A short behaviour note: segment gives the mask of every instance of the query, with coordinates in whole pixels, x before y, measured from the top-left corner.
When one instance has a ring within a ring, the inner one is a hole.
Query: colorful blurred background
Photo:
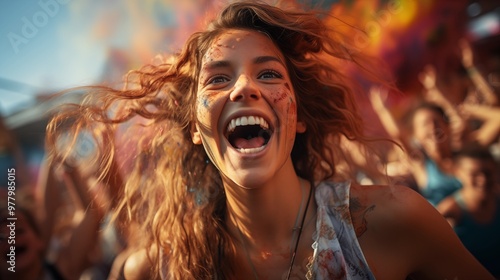
[[[216,0],[197,0],[181,1],[159,0],[136,1],[132,0],[110,0],[106,1],[90,0],[39,0],[5,1],[1,1],[0,47],[0,113],[7,128],[12,131],[23,152],[29,176],[36,176],[43,153],[44,130],[51,110],[59,103],[78,100],[78,94],[56,98],[50,98],[60,90],[81,85],[98,84],[119,85],[123,74],[153,60],[156,54],[175,51],[181,46],[189,34],[203,26],[205,17],[222,6],[226,1]],[[299,5],[321,9],[358,28],[352,35],[357,48],[382,59],[387,63],[402,94],[391,95],[387,102],[396,112],[405,110],[407,104],[412,102],[412,97],[419,95],[422,89],[417,76],[426,64],[433,63],[442,79],[449,80],[457,79],[457,73],[461,63],[459,55],[458,41],[465,36],[471,42],[475,53],[475,64],[488,78],[492,84],[498,85],[500,69],[500,2],[491,0],[468,1],[464,0],[376,0],[312,1],[281,1],[288,5]],[[450,88],[445,90],[451,102],[459,102],[464,96],[463,92]]]

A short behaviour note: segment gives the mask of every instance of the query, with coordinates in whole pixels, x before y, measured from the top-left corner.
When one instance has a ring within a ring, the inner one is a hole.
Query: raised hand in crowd
[[[470,45],[468,41],[462,38],[459,43],[461,51],[462,64],[467,71],[468,74],[475,86],[478,94],[478,100],[481,104],[490,105],[494,105],[498,104],[498,99],[493,89],[482,75],[474,65],[473,60],[473,52]]]
[[[471,119],[478,120],[482,122],[481,126],[477,130],[473,131],[468,134],[467,139],[470,142],[476,142],[483,146],[487,146],[492,144],[497,141],[500,134],[500,107],[494,107],[486,105],[470,104],[466,104],[461,105],[460,110],[461,114],[466,118]]]

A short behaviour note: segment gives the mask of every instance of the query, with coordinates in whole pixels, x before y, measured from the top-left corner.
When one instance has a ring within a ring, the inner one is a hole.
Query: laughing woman
[[[49,143],[55,143],[63,120],[78,116],[72,132],[95,129],[95,138],[112,135],[116,125],[138,115],[151,120],[148,127],[155,135],[141,142],[142,152],[135,162],[135,171],[127,178],[118,210],[127,214],[131,221],[142,225],[143,250],[131,255],[124,268],[126,278],[199,279],[404,279],[486,279],[492,278],[463,247],[446,222],[432,206],[408,188],[395,186],[360,186],[344,182],[327,181],[335,175],[336,143],[341,134],[349,139],[363,141],[361,120],[351,90],[343,83],[342,70],[329,63],[334,57],[351,63],[356,58],[338,42],[314,13],[285,11],[268,5],[244,2],[228,5],[205,31],[193,34],[181,52],[167,63],[155,66],[150,65],[128,77],[136,86],[120,91],[101,88],[75,110],[64,111],[49,124]],[[111,162],[114,149],[112,141],[96,140],[101,146],[102,170]],[[123,110],[110,114],[110,109],[118,107]]]

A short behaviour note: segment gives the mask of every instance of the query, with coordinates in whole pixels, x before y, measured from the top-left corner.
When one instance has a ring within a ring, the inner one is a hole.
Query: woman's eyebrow
[[[221,60],[223,61],[214,61],[204,64],[203,67],[204,70],[211,70],[219,68],[226,68],[231,66],[230,62],[225,60]]]
[[[230,61],[224,60],[220,60],[222,61],[212,61],[207,63],[203,65],[203,69],[206,70],[212,70],[220,68],[226,68],[231,66],[231,65]],[[279,63],[284,67],[285,67],[284,63],[278,57],[274,56],[259,56],[255,58],[251,61],[255,64],[262,64],[267,62],[274,61]]]
[[[253,59],[253,61],[254,64],[260,64],[265,63],[270,61],[274,61],[279,63],[285,67],[284,63],[277,57],[275,56],[260,56]]]

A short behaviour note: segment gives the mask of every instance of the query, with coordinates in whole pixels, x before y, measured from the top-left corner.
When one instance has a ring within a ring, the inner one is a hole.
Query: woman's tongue
[[[233,146],[236,148],[240,149],[244,149],[257,148],[263,146],[265,142],[265,140],[263,137],[257,136],[259,137],[254,137],[249,139],[243,138],[235,138]]]

